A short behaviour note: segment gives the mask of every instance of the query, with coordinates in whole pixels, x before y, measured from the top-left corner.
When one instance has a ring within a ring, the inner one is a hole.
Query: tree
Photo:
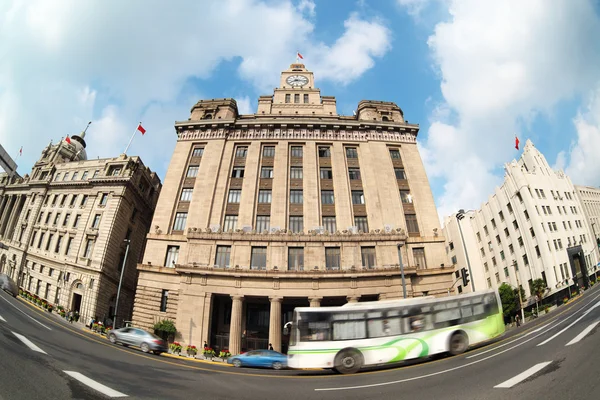
[[[507,323],[511,322],[513,317],[520,311],[519,293],[518,293],[517,289],[506,283],[502,283],[500,287],[498,288],[501,299],[503,310],[504,321]],[[521,287],[521,298],[524,298],[525,294],[523,289]]]
[[[177,331],[173,321],[166,319],[160,321],[155,324],[153,328],[154,328],[155,334],[167,341],[174,337]]]
[[[537,279],[532,282],[531,287],[531,292],[532,294],[537,296],[537,301],[541,301],[544,294],[545,294],[546,290],[546,284],[543,279]]]

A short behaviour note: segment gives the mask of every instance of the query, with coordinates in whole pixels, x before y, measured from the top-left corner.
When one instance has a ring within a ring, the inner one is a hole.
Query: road
[[[126,397],[133,399],[275,399],[279,400],[334,399],[362,400],[367,399],[478,399],[505,400],[508,395],[524,399],[595,399],[600,391],[600,381],[597,376],[600,366],[600,336],[598,329],[600,318],[600,290],[597,286],[577,300],[506,334],[501,340],[458,356],[381,370],[372,370],[353,375],[338,375],[325,371],[281,371],[241,369],[162,356],[146,355],[137,350],[111,344],[106,340],[4,293],[0,292],[0,400],[21,399],[99,399]]]

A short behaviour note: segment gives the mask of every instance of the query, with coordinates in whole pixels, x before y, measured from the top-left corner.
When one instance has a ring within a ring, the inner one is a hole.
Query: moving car
[[[273,350],[255,350],[231,357],[227,361],[235,367],[261,367],[272,368],[276,370],[279,370],[287,367],[287,356]]]
[[[119,343],[125,346],[133,345],[140,348],[143,352],[147,353],[151,351],[157,355],[168,351],[167,344],[163,339],[153,334],[142,329],[129,327],[115,329],[110,331],[108,338],[114,344]]]
[[[16,284],[8,275],[4,274],[0,274],[0,289],[1,289],[9,293],[14,297],[16,297],[17,296],[19,292],[18,288]]]

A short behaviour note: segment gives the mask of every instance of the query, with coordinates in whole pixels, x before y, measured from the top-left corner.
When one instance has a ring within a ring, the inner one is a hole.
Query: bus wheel
[[[363,358],[362,354],[358,351],[354,349],[344,349],[337,354],[335,360],[335,369],[340,373],[344,374],[348,374],[355,373],[359,371],[363,364]]]
[[[451,336],[449,346],[449,353],[452,355],[458,355],[464,353],[467,349],[469,344],[468,341],[468,337],[465,332],[460,331],[456,332]]]

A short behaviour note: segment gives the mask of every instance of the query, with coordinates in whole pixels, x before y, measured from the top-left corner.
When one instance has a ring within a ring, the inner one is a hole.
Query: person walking
[[[274,350],[272,345],[273,344],[269,343],[269,350],[273,351]]]
[[[520,319],[520,315],[517,313],[515,319],[517,328],[518,327],[520,327],[521,323]]]

